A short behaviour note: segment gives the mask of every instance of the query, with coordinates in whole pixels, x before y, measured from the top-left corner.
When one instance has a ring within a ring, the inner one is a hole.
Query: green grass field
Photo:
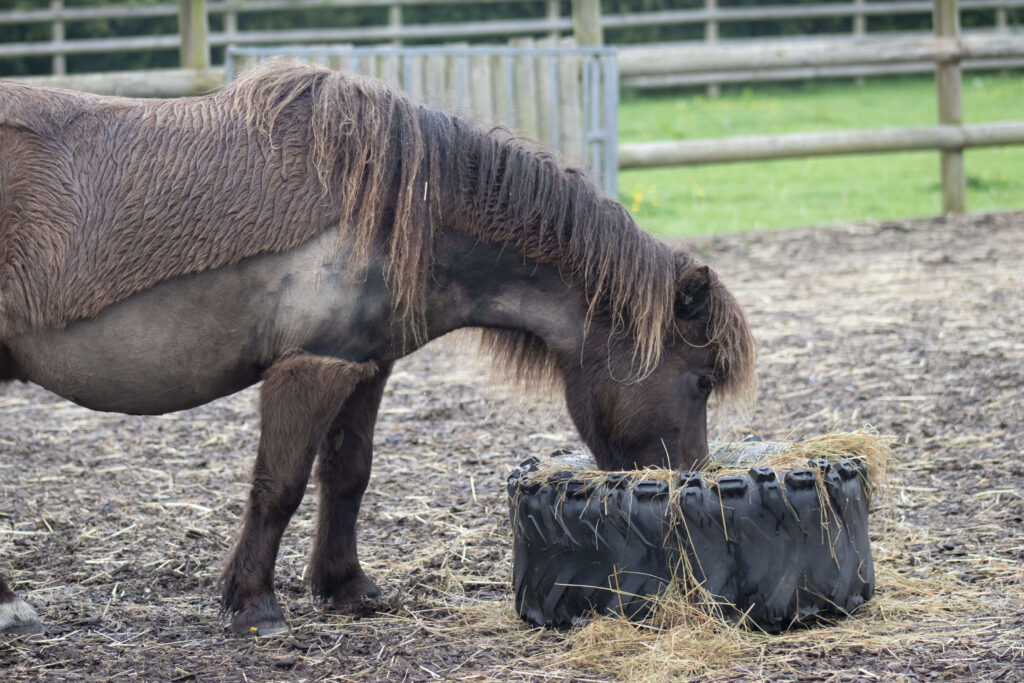
[[[941,207],[938,152],[910,152],[624,171],[619,176],[619,197],[646,230],[665,235],[683,235],[939,214]],[[624,98],[620,110],[620,141],[627,142],[936,124],[936,92],[931,77],[872,80],[860,88],[849,82],[727,90],[714,101],[698,94],[638,95]],[[968,180],[968,211],[1024,208],[1024,146],[967,150],[965,157]],[[965,75],[963,91],[964,121],[969,123],[1024,119],[1024,76],[1018,75]]]

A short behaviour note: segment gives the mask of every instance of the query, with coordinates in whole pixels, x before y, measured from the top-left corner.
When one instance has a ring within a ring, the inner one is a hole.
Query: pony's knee
[[[284,359],[274,364],[263,374],[264,383],[262,391],[264,406],[271,402],[278,405],[299,405],[318,404],[329,410],[346,400],[360,384],[377,375],[378,367],[374,361],[354,362],[307,354],[299,354]]]

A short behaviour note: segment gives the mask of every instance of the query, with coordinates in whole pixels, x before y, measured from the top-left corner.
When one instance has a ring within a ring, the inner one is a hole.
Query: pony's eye
[[[714,381],[711,377],[704,375],[706,376],[701,376],[698,380],[698,388],[702,394],[706,395],[710,394],[714,386]]]

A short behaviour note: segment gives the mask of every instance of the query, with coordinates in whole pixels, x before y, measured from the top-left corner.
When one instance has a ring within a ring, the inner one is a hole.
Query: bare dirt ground
[[[327,614],[310,597],[303,576],[312,528],[314,496],[308,495],[286,536],[278,563],[278,594],[291,619],[291,633],[266,639],[241,639],[226,635],[218,608],[219,563],[227,556],[243,509],[258,432],[254,389],[188,412],[148,419],[88,412],[32,386],[9,385],[0,392],[0,565],[44,618],[49,632],[39,639],[0,637],[0,678],[11,680],[605,680],[691,675],[739,679],[872,680],[1024,680],[1024,213],[955,220],[925,220],[718,237],[688,244],[721,271],[746,307],[760,345],[760,405],[740,427],[772,440],[871,426],[898,437],[891,501],[872,516],[872,535],[879,572],[878,598],[842,625],[791,636],[737,636],[753,646],[682,670],[661,666],[651,653],[700,645],[647,630],[635,651],[579,656],[582,633],[566,634],[529,628],[514,615],[509,585],[511,541],[503,482],[511,466],[531,455],[579,442],[561,406],[494,385],[480,365],[433,344],[400,364],[388,389],[376,438],[377,458],[360,526],[363,563],[386,592],[382,600],[358,614]]]

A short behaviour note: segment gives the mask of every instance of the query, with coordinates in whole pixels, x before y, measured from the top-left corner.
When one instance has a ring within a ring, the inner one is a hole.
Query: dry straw
[[[867,492],[884,494],[888,487],[887,473],[892,457],[892,448],[896,438],[878,435],[874,430],[864,429],[851,432],[838,432],[788,444],[758,459],[755,464],[768,466],[780,471],[808,467],[809,460],[822,459],[832,462],[851,460],[863,462],[866,467],[867,479],[864,483]],[[536,471],[525,474],[524,481],[531,483],[544,483],[553,473],[566,470],[564,461],[554,458],[541,461]],[[672,486],[679,480],[678,473],[667,469],[649,468],[629,473],[638,481],[662,480]],[[745,472],[752,466],[748,463],[736,464],[715,461],[703,469],[704,475],[723,476]],[[611,473],[595,469],[581,468],[572,470],[573,477],[585,482],[588,487],[595,488],[601,485]]]

